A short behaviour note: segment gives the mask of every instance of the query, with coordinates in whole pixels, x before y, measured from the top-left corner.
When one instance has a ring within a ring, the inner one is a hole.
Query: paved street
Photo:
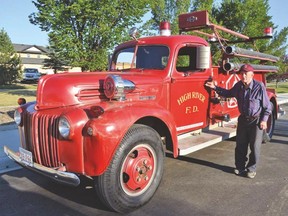
[[[174,159],[168,155],[165,162],[164,176],[158,191],[147,205],[128,215],[166,215],[227,215],[270,216],[274,215],[283,216],[288,214],[288,171],[287,167],[288,161],[288,105],[284,104],[286,115],[281,117],[276,123],[275,133],[271,142],[262,145],[261,159],[256,178],[252,179],[236,176],[232,173],[234,165],[234,152],[235,144],[233,140],[225,141],[187,156]],[[87,180],[81,187],[73,188],[57,184],[39,175],[23,169],[16,170],[0,174],[0,207],[2,216],[31,215],[94,215],[119,215],[106,209],[98,201],[93,190],[93,182]],[[16,130],[9,130],[5,132],[9,137],[0,132],[0,147],[3,147],[3,138],[12,142],[18,139]]]

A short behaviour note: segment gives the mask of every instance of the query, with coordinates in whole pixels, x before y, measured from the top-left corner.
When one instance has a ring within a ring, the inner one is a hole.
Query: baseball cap
[[[254,68],[249,64],[245,64],[243,65],[242,65],[239,71],[240,72],[247,72],[251,71],[254,72]]]

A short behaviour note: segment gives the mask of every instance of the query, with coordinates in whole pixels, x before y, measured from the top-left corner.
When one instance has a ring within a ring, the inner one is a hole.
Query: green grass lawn
[[[272,88],[274,88],[275,89],[277,93],[288,93],[288,82],[278,82],[276,87],[276,82],[270,82],[272,83],[268,83],[267,86],[267,87]]]
[[[0,107],[5,106],[18,106],[17,102],[18,98],[23,97],[25,98],[27,102],[34,101],[36,100],[36,94],[37,84],[14,84],[12,85],[0,85],[0,99],[1,97],[0,103]]]

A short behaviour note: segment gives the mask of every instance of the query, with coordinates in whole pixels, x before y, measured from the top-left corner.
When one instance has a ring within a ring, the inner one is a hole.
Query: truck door
[[[197,62],[201,57],[199,56],[198,49],[196,45],[188,45],[186,44],[179,47],[175,57],[175,61],[171,75],[170,102],[170,110],[174,117],[176,124],[178,133],[183,133],[195,130],[206,127],[208,123],[207,116],[208,116],[209,94],[207,89],[204,85],[211,75],[211,67],[207,69],[199,69]],[[210,56],[207,60],[210,65]]]

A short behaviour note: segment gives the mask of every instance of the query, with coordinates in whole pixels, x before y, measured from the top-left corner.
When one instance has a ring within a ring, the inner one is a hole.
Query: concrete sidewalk
[[[288,103],[288,93],[284,93],[280,94],[277,94],[277,99],[278,105],[279,105],[283,104]]]
[[[17,151],[18,151],[19,146],[20,142],[17,127],[14,123],[9,125],[0,125],[0,174],[3,173],[13,170],[21,168],[21,166],[17,165],[17,164],[7,157],[3,150],[5,145],[9,146],[12,150]],[[279,105],[283,104],[288,103],[288,93],[284,93],[286,94],[278,94],[277,99]],[[287,109],[286,112],[288,111]]]

